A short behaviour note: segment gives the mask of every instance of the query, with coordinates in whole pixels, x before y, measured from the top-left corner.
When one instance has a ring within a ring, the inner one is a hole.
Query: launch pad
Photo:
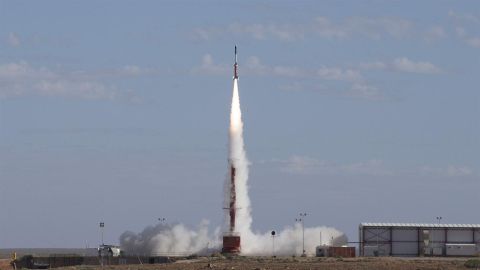
[[[223,244],[222,253],[229,254],[239,254],[240,252],[241,243],[240,240],[240,236],[238,235],[224,235],[223,238]]]

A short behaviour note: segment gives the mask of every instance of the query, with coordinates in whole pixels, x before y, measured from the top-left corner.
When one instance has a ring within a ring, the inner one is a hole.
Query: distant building
[[[480,254],[480,224],[428,224],[406,223],[361,223],[359,226],[359,252],[360,256],[474,256]]]

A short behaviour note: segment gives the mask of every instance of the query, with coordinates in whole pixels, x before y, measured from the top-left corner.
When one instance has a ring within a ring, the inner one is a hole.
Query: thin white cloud
[[[431,175],[443,177],[463,177],[475,175],[473,169],[467,166],[463,165],[449,165],[445,167],[439,167],[423,166],[419,168],[419,172],[422,174],[427,175]]]
[[[400,72],[417,73],[430,74],[434,74],[441,73],[442,69],[435,65],[429,62],[425,61],[417,61],[411,60],[405,57],[397,58],[390,62],[384,62],[378,61],[366,63],[362,63],[358,65],[360,69],[369,70],[383,70]]]
[[[10,63],[0,65],[0,98],[6,98],[28,96],[41,96],[58,97],[75,98],[93,100],[104,100],[125,99],[136,102],[140,99],[127,91],[120,91],[114,87],[93,79],[83,73],[67,72],[59,72],[42,67],[38,68],[32,66],[25,61]]]
[[[466,13],[462,13],[453,11],[449,11],[448,14],[449,17],[455,19],[459,21],[464,21],[472,23],[480,23],[480,17],[472,14]]]
[[[468,44],[473,47],[478,48],[480,48],[480,37],[474,37],[466,39],[467,44]]]
[[[15,33],[13,32],[8,33],[7,42],[10,46],[14,47],[18,47],[21,43],[20,37]]]
[[[228,73],[231,69],[229,66],[215,63],[213,58],[211,54],[205,54],[202,58],[201,65],[192,69],[192,73],[196,74],[217,75],[224,75]]]
[[[350,17],[340,21],[333,21],[328,18],[323,16],[319,16],[306,23],[277,23],[273,22],[267,23],[240,23],[236,22],[224,27],[197,27],[192,30],[193,37],[200,40],[210,40],[214,37],[225,35],[233,35],[239,37],[246,36],[258,40],[274,39],[288,42],[302,40],[308,37],[317,37],[331,39],[346,39],[356,37],[362,37],[376,40],[387,37],[402,38],[410,36],[414,29],[414,23],[406,19],[391,17],[379,17],[375,18],[367,17]]]
[[[226,31],[229,33],[232,33],[236,35],[246,35],[258,40],[264,40],[269,38],[273,38],[278,39],[284,41],[292,41],[304,38],[305,34],[304,35],[305,30],[304,30],[302,25],[280,24],[268,23],[270,24],[263,24],[259,23],[255,24],[246,24],[234,23],[229,25]]]
[[[306,69],[294,66],[283,66],[279,65],[269,66],[262,63],[259,58],[255,56],[247,57],[246,64],[241,67],[241,72],[245,74],[250,74],[260,76],[275,76],[286,77],[301,78],[305,77],[316,78],[326,80],[340,81],[355,82],[362,81],[363,77],[359,71],[348,68],[346,69],[338,67],[330,67],[322,66],[316,70],[312,69]],[[191,72],[196,73],[215,75],[223,75],[231,71],[232,67],[228,65],[216,63],[211,54],[205,54],[202,58],[200,66],[193,68]]]
[[[466,36],[467,36],[467,32],[466,32],[465,28],[461,27],[457,27],[456,26],[455,31],[457,35],[457,36],[462,38]]]
[[[398,58],[393,61],[392,66],[395,70],[406,72],[417,73],[433,74],[442,72],[441,71],[441,69],[429,62],[424,62],[420,61],[416,62],[409,59],[405,57],[401,57],[403,58]]]
[[[378,176],[393,175],[392,171],[386,167],[383,161],[377,159],[347,164],[339,164],[310,157],[294,155],[285,161],[275,161],[282,166],[281,170],[293,174],[307,174],[320,175],[324,174],[331,175],[365,175]]]
[[[449,11],[448,16],[456,21],[455,32],[458,38],[468,45],[475,48],[480,48],[480,38],[478,35],[478,27],[480,23],[480,16],[475,15],[468,13],[464,13]],[[470,32],[466,30],[466,27],[469,28]]]
[[[363,80],[363,78],[359,71],[351,69],[344,69],[336,67],[322,67],[318,69],[317,74],[320,78],[328,80],[348,81],[352,82],[359,81]]]
[[[261,62],[259,58],[255,56],[247,57],[246,63],[240,68],[241,74],[245,74],[259,76],[270,76],[287,77],[300,79],[307,78],[320,81],[314,87],[306,87],[300,83],[293,85],[284,85],[280,86],[281,89],[298,91],[303,90],[311,90],[328,94],[350,98],[361,99],[373,101],[383,101],[388,99],[382,91],[376,87],[368,84],[359,70],[351,68],[331,67],[323,66],[317,69],[306,69],[294,66],[269,66]],[[192,74],[224,75],[231,72],[232,67],[228,65],[216,63],[210,53],[203,56],[200,66],[192,68]],[[351,84],[347,91],[344,86],[339,87],[319,87],[322,83],[321,81],[328,81],[341,82]]]
[[[425,36],[425,40],[430,41],[432,41],[446,38],[447,36],[447,34],[443,27],[439,26],[434,26],[432,27],[426,31]]]
[[[374,69],[381,70],[385,70],[388,68],[388,64],[380,61],[374,61],[376,62],[372,62],[362,63],[358,65],[361,69],[368,70],[376,70]]]
[[[62,80],[49,81],[47,80],[43,80],[38,82],[31,85],[31,89],[35,91],[35,93],[44,96],[52,96],[65,97],[86,99],[95,100],[103,100],[101,99],[112,100],[117,97],[116,89],[109,87],[97,82],[90,82]]]
[[[351,89],[345,92],[346,97],[363,99],[367,100],[376,101],[380,101],[387,100],[387,99],[384,93],[377,88],[377,87],[366,84],[358,83],[354,83],[356,84],[352,85]]]

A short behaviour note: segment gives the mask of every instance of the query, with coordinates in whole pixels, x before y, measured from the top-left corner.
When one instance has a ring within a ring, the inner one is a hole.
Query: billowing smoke
[[[204,220],[198,226],[197,230],[191,230],[187,228],[182,224],[159,224],[155,226],[147,226],[142,232],[137,234],[129,231],[123,233],[120,237],[120,244],[122,248],[127,254],[148,255],[178,255],[205,254],[214,250],[220,245],[220,229],[218,228],[211,234],[209,234],[208,225],[208,221]]]
[[[252,222],[250,200],[248,194],[248,168],[249,162],[246,155],[243,138],[243,128],[237,79],[234,79],[229,132],[229,161],[236,169],[235,179],[236,201],[237,210],[235,227],[241,238],[241,255],[271,255],[275,240],[275,255],[302,255],[303,246],[302,227],[300,223],[292,227],[287,227],[272,239],[270,232],[264,234],[254,233],[251,228]],[[169,225],[160,224],[154,227],[148,227],[141,233],[126,232],[121,235],[120,240],[121,247],[129,254],[144,254],[148,255],[157,254],[199,254],[221,250],[221,242],[222,230],[217,228],[210,234],[208,228],[208,222],[204,221],[194,230],[188,229],[183,224]],[[308,254],[314,254],[316,246],[320,244],[337,246],[346,244],[347,238],[343,233],[333,228],[325,227],[304,228],[305,249]],[[225,183],[225,207],[230,200],[230,174]],[[226,225],[230,219],[226,210]],[[228,226],[225,226],[223,231],[227,231]]]

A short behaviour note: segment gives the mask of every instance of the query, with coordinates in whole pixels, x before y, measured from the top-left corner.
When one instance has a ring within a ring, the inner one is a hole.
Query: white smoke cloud
[[[209,235],[208,224],[205,220],[201,222],[196,230],[192,230],[181,224],[159,224],[155,226],[146,227],[142,232],[137,234],[133,232],[129,231],[124,232],[120,237],[120,244],[123,250],[129,254],[148,255],[185,255],[206,253],[212,249],[220,247],[220,229],[218,228]]]

